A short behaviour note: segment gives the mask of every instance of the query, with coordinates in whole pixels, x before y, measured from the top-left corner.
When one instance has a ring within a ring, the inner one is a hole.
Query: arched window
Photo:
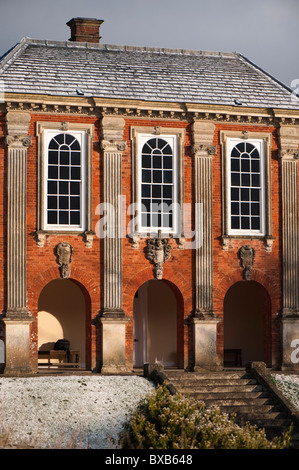
[[[175,222],[174,205],[176,201],[176,176],[175,172],[176,166],[176,157],[172,140],[162,137],[153,137],[145,141],[141,150],[141,217],[140,224],[141,230],[149,232],[153,230],[161,229],[165,231],[170,231],[174,229]]]
[[[46,203],[47,207],[46,214],[46,226],[53,226],[80,227],[82,223],[82,156],[80,143],[76,137],[69,133],[59,133],[52,138],[49,143],[48,148],[47,183],[47,194]]]
[[[261,146],[250,142],[240,142],[233,147],[230,153],[229,169],[230,201],[230,227],[231,233],[237,232],[260,233],[264,232],[263,221],[263,194],[264,190],[263,157]]]

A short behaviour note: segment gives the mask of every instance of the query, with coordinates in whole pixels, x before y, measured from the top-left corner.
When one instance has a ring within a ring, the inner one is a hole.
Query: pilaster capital
[[[215,125],[211,122],[194,121],[192,125],[192,141],[193,145],[192,147],[193,155],[199,157],[213,156],[216,152],[216,147],[213,143],[215,129]]]
[[[5,141],[7,147],[12,148],[26,148],[30,147],[32,142],[32,138],[28,136],[16,135],[7,135]]]
[[[101,150],[108,152],[116,152],[114,151],[123,152],[126,148],[126,143],[123,139],[124,130],[125,124],[125,120],[120,117],[103,117],[101,124],[102,126],[102,139],[100,142],[100,146]]]
[[[278,131],[279,140],[280,146],[280,150],[279,154],[280,158],[284,160],[288,160],[299,159],[299,126],[281,126]]]
[[[216,147],[215,145],[211,145],[199,144],[197,145],[193,145],[193,154],[198,157],[202,157],[211,156],[215,155],[216,151]]]
[[[8,147],[17,148],[25,148],[31,146],[31,137],[28,137],[28,133],[31,117],[29,113],[21,112],[17,112],[9,111],[6,115],[6,125],[7,129],[6,144]]]
[[[100,150],[102,150],[106,152],[122,152],[126,150],[127,144],[125,141],[118,140],[120,141],[112,140],[101,140],[100,143]]]

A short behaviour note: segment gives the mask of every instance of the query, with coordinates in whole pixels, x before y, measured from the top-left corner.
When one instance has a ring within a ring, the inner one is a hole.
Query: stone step
[[[235,393],[263,393],[263,386],[254,384],[252,385],[242,385],[244,384],[238,385],[234,385],[228,384],[230,385],[221,384],[217,383],[216,385],[203,385],[197,383],[193,385],[188,383],[183,385],[174,383],[175,387],[182,393],[200,393],[213,396],[218,393],[224,393],[228,394]]]
[[[251,412],[248,412],[248,409],[241,411],[239,406],[238,411],[239,409],[239,418],[243,420],[243,421],[256,420],[267,421],[267,420],[271,421],[276,420],[288,420],[288,419],[287,415],[279,410],[278,411],[273,409],[268,411],[263,412],[260,408],[258,409],[254,408]]]
[[[207,407],[213,406],[213,405],[221,407],[228,406],[247,406],[252,408],[252,409],[260,407],[265,406],[273,407],[273,405],[268,397],[262,398],[242,398],[238,397],[234,399],[235,398],[230,398],[224,397],[226,398],[209,398],[204,400],[200,399],[200,401],[204,401]],[[189,394],[196,399],[197,399],[197,394]]]
[[[211,372],[189,373],[181,371],[171,371],[167,376],[176,389],[184,395],[192,397],[200,401],[204,402],[207,408],[214,406],[218,407],[222,413],[235,416],[235,422],[243,427],[247,422],[260,428],[265,429],[266,435],[271,439],[275,436],[281,436],[283,432],[287,431],[290,426],[290,421],[287,415],[277,408],[269,395],[259,383],[243,370],[231,371],[227,371],[220,372]],[[299,435],[293,437],[294,446],[298,448],[299,444]]]
[[[167,377],[172,380],[172,379],[183,380],[196,380],[210,379],[214,380],[216,379],[225,380],[236,379],[245,378],[243,379],[251,378],[250,375],[243,371],[219,372],[193,372],[175,371],[166,372]]]
[[[257,385],[256,379],[225,379],[221,380],[217,379],[212,379],[190,380],[183,380],[175,379],[170,382],[175,386],[186,387],[184,386],[195,387],[209,387],[213,388],[219,386],[242,386]]]
[[[264,398],[268,399],[268,396],[262,392],[258,391],[259,392],[240,392],[242,391],[230,392],[226,391],[218,392],[216,391],[213,393],[200,392],[195,390],[191,390],[188,392],[184,391],[183,393],[199,400],[206,401],[204,402],[210,401],[210,402],[214,400],[217,401],[221,400],[224,401],[228,399],[231,400],[255,400],[260,398]]]
[[[219,406],[220,411],[227,414],[234,414],[242,416],[243,414],[247,414],[248,418],[248,422],[251,418],[250,415],[254,418],[259,414],[271,413],[275,410],[272,404],[266,404],[258,406],[255,404],[226,404],[216,405],[216,402],[211,404],[206,404],[207,407],[215,406]]]
[[[270,428],[275,429],[273,428],[278,428],[282,430],[286,430],[289,428],[290,424],[289,420],[286,418],[287,419],[272,418],[274,419],[268,418],[254,418],[246,419],[242,417],[244,416],[239,416],[236,420],[237,424],[241,425],[245,425],[248,421],[250,424],[255,425],[260,428]]]

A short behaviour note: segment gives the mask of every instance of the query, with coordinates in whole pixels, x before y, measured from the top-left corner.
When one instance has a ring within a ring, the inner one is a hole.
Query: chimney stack
[[[95,43],[99,43],[101,38],[99,35],[99,30],[100,26],[103,22],[103,20],[94,19],[86,18],[72,18],[67,24],[71,30],[71,34],[70,41],[81,42]]]

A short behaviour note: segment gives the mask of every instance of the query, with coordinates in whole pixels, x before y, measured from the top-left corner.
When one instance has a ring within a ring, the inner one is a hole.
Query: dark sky
[[[68,40],[71,35],[66,22],[76,16],[95,18],[104,20],[101,29],[101,43],[134,45],[230,52],[239,52],[276,78],[294,89],[299,84],[299,0],[0,0],[0,56],[24,37],[30,37],[35,39]],[[296,85],[291,83],[297,80]]]

